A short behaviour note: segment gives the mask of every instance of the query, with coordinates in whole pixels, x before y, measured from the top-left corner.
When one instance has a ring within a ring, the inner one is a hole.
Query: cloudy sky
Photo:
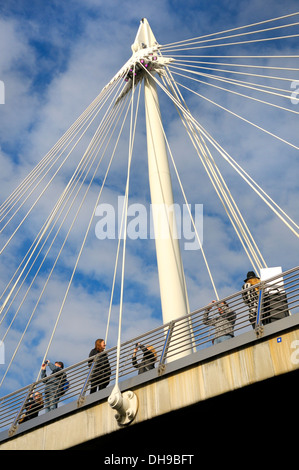
[[[147,1],[91,0],[79,1],[11,0],[0,4],[0,79],[5,85],[5,104],[0,104],[0,195],[2,203],[47,153],[131,56],[131,45],[135,38],[141,18],[147,18],[158,42],[163,45],[254,23],[297,12],[297,1],[235,1],[157,0]],[[298,224],[298,116],[272,108],[196,83],[198,92],[293,144],[287,145],[199,97],[186,92],[187,103],[197,120]],[[101,241],[94,235],[98,217],[94,216],[87,242],[48,354],[50,360],[63,360],[67,366],[86,358],[96,339],[105,335],[117,244],[111,240]],[[173,107],[161,96],[162,115],[167,115],[165,127],[190,204],[204,204],[203,245],[220,296],[225,297],[240,289],[246,274],[252,268],[197,157],[192,154],[190,145]],[[2,388],[2,395],[34,381],[48,344],[104,175],[104,171],[98,176],[59,263],[29,325]],[[136,336],[161,324],[162,320],[153,240],[128,242],[123,320],[123,340]],[[268,266],[281,266],[286,271],[297,264],[298,240],[220,158],[218,164],[248,224]],[[1,255],[0,272],[1,293],[5,289],[48,215],[77,163],[78,155],[68,162],[62,177],[54,183]],[[42,270],[13,323],[13,319],[31,278],[29,277],[1,325],[1,338],[5,337],[5,364],[0,366],[2,376],[22,336],[48,273],[49,265]],[[191,311],[206,305],[214,295],[200,251],[182,250]],[[132,161],[131,201],[145,203],[149,196],[143,109],[141,111]],[[103,203],[117,203],[117,195],[123,195],[128,151],[127,138],[123,135],[117,163],[112,163],[111,176],[103,193]],[[237,54],[254,55],[258,53],[290,55],[298,52],[298,38],[293,38],[287,43],[240,46]],[[116,291],[108,339],[108,348],[116,345],[119,286]],[[26,204],[20,212],[18,219],[1,232],[1,250],[26,211]],[[299,69],[298,59],[290,59],[282,65]],[[298,70],[285,74],[288,79],[299,80]],[[182,202],[178,185],[174,182],[174,195]],[[290,81],[277,85],[273,79],[273,85],[290,89]],[[83,139],[81,150],[88,144],[88,135]],[[297,111],[296,104],[283,104]],[[298,16],[287,21],[298,21]]]

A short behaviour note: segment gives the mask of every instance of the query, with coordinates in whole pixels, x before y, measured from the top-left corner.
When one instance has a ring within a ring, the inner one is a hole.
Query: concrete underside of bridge
[[[294,429],[298,422],[298,397],[299,371],[297,370],[238,389],[159,416],[152,419],[97,438],[73,447],[67,451],[96,451],[102,462],[111,460],[112,454],[114,459],[118,456],[138,456],[140,461],[158,463],[157,456],[161,456],[159,464],[163,464],[163,456],[175,456],[192,455],[192,464],[202,464],[202,457],[209,452],[213,460],[220,457],[221,452],[225,456],[238,448],[250,450],[262,448],[269,446],[276,452],[285,451],[285,442],[287,442],[287,452],[291,455],[291,442],[295,442],[295,450],[298,446],[298,431]]]
[[[227,431],[233,425],[234,430],[232,438],[235,444],[239,437],[247,447],[254,443],[244,442],[245,434],[254,428],[252,439],[263,439],[281,432],[291,435],[290,421],[297,413],[299,366],[299,339],[298,318],[286,321],[286,329],[269,327],[264,337],[257,340],[252,331],[221,344],[193,354],[186,358],[167,364],[165,372],[159,376],[157,369],[120,383],[122,391],[133,390],[138,397],[139,407],[135,420],[127,427],[119,427],[107,402],[110,390],[100,391],[98,397],[87,397],[86,404],[81,408],[76,408],[76,403],[62,406],[55,420],[44,422],[45,416],[38,417],[35,426],[30,429],[19,428],[17,435],[2,442],[0,450],[96,450],[103,459],[113,459],[122,456],[144,456],[144,463],[149,456],[158,452],[174,454],[193,454],[195,459],[206,440],[218,441],[218,446],[229,438]]]

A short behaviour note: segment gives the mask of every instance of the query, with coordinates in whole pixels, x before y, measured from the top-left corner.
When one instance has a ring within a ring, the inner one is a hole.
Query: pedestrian
[[[45,380],[45,396],[44,394],[46,412],[50,411],[57,408],[59,399],[63,392],[63,387],[65,380],[65,375],[63,371],[64,366],[63,362],[58,361],[53,364],[48,359],[42,366],[41,378]],[[52,372],[47,378],[46,369],[47,365]]]
[[[249,321],[251,324],[253,329],[255,329],[257,315],[259,296],[260,286],[254,287],[251,286],[255,286],[260,283],[260,278],[252,271],[248,271],[246,278],[242,287],[242,296],[244,303],[248,306],[249,310]],[[246,288],[250,290],[245,291]]]
[[[141,343],[136,343],[136,344],[132,357],[132,363],[134,367],[138,369],[138,374],[140,374],[149,370],[153,369],[155,367],[155,363],[157,356],[157,354],[155,350],[152,346],[146,346],[139,344]],[[139,347],[142,352],[143,352],[143,357],[142,359],[138,364],[136,355]]]
[[[285,291],[280,287],[275,287],[275,285],[267,287],[265,292],[263,294],[263,324],[265,325],[276,321],[289,316],[290,314],[289,310],[287,297]]]
[[[236,318],[236,312],[232,311],[226,302],[224,301],[216,303],[215,307],[217,308],[218,313],[213,315],[209,317],[210,312],[216,301],[214,299],[205,310],[202,321],[206,325],[215,327],[215,333],[213,341],[213,344],[216,344],[231,338],[234,337],[234,326]]]
[[[39,411],[43,410],[44,405],[43,398],[41,393],[36,391],[35,393],[31,393],[25,407],[26,411],[25,413],[20,420],[19,423],[27,421],[38,416]]]
[[[99,390],[103,389],[107,387],[110,381],[111,369],[107,353],[105,351],[106,345],[104,339],[97,339],[95,342],[95,348],[92,349],[89,354],[89,358],[93,357],[93,360],[88,361],[89,367],[93,366],[92,367],[90,382],[91,386],[90,393],[93,393]]]

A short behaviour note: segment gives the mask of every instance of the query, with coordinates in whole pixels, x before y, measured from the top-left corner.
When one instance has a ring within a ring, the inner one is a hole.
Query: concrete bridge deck
[[[126,447],[126,455],[134,454],[132,447],[134,443],[135,454],[142,450],[148,457],[158,443],[165,451],[167,447],[166,441],[172,438],[172,455],[177,450],[187,452],[195,452],[198,439],[197,435],[195,440],[193,430],[199,424],[215,438],[220,420],[231,422],[240,420],[240,415],[252,418],[255,426],[258,421],[260,427],[267,416],[272,416],[273,409],[268,410],[270,397],[290,407],[289,411],[294,410],[295,390],[297,395],[298,385],[299,351],[299,315],[293,315],[279,321],[265,326],[263,336],[258,338],[253,330],[219,344],[207,348],[166,364],[162,373],[156,369],[120,382],[121,391],[132,390],[137,395],[139,405],[136,417],[130,425],[122,427],[117,424],[114,414],[107,401],[113,386],[87,397],[83,406],[79,408],[75,402],[68,403],[55,410],[20,425],[14,435],[10,437],[6,430],[1,433],[1,450],[45,450],[92,449],[106,453],[107,458],[112,458],[111,450],[115,457]],[[285,390],[281,397],[280,390]]]

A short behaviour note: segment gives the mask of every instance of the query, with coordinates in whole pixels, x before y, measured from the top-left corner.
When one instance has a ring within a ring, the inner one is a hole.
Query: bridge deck
[[[156,369],[120,382],[122,391],[133,390],[138,397],[139,407],[136,418],[129,427],[133,427],[153,419],[209,399],[265,380],[272,377],[292,372],[298,372],[299,356],[299,316],[295,315],[265,326],[262,338],[257,338],[253,330],[222,343],[207,348],[166,364],[163,371]],[[70,402],[51,412],[47,413],[19,426],[13,436],[9,437],[7,430],[1,433],[2,442],[0,449],[4,450],[25,449],[39,450],[54,449],[70,449],[121,430],[114,417],[114,412],[108,404],[107,399],[113,386],[106,389],[86,397],[84,404],[79,409],[76,402]],[[262,404],[265,397],[258,397]]]

